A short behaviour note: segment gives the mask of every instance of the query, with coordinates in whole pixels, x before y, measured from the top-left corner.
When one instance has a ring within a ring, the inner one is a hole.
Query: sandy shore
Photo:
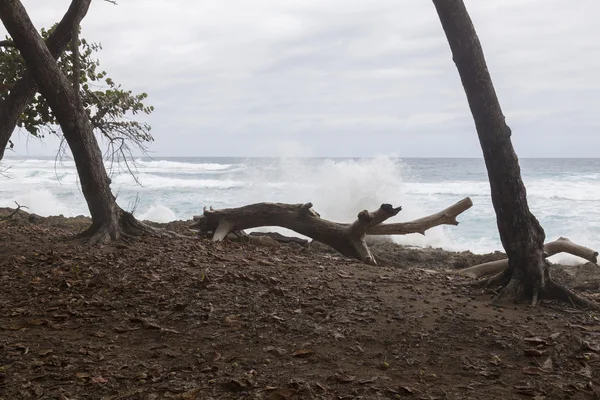
[[[192,237],[172,239],[143,238],[133,244],[119,244],[93,248],[75,245],[68,239],[89,224],[88,218],[38,217],[20,213],[0,225],[0,398],[97,399],[256,399],[378,399],[401,398],[428,399],[506,399],[524,396],[552,399],[591,398],[598,388],[595,374],[600,363],[600,324],[594,314],[556,303],[546,303],[534,310],[526,306],[493,307],[489,303],[491,294],[474,291],[463,285],[470,280],[443,272],[503,257],[501,253],[483,255],[401,247],[390,243],[373,244],[373,250],[395,261],[399,267],[370,267],[342,257],[318,244],[308,249],[293,244],[269,249],[249,243],[215,243]],[[598,282],[598,266],[587,264],[581,267],[553,266],[554,276],[571,286],[593,288]],[[188,233],[186,220],[167,224],[170,229]],[[0,219],[9,211],[0,210]]]

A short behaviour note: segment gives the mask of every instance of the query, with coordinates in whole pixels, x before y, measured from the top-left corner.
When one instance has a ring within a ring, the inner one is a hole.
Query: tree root
[[[546,262],[544,266],[544,279],[540,282],[535,283],[531,282],[527,283],[522,274],[518,271],[514,272],[509,268],[490,278],[479,280],[471,284],[472,287],[487,289],[501,288],[497,295],[492,299],[494,304],[510,302],[518,303],[525,300],[529,300],[532,307],[537,306],[541,300],[557,300],[565,302],[573,306],[593,310],[600,310],[600,304],[594,301],[587,299],[565,286],[554,281],[550,275],[549,264]]]
[[[515,276],[513,276],[508,283],[508,284],[503,287],[493,300],[493,304],[498,304],[511,301],[517,303],[521,301],[525,298],[525,289],[523,284],[521,280]]]
[[[546,280],[545,290],[543,294],[543,299],[553,299],[567,302],[574,306],[592,310],[600,310],[600,304],[594,301],[588,299],[576,293],[567,287],[554,281],[551,278]]]
[[[86,244],[91,245],[106,244],[112,241],[123,241],[130,244],[136,237],[148,236],[155,237],[175,237],[184,236],[167,230],[163,228],[155,228],[137,220],[132,214],[119,208],[117,212],[118,214],[113,221],[101,224],[99,223],[93,223],[88,229],[76,236],[76,239],[84,240]]]
[[[500,286],[503,287],[509,284],[512,277],[512,270],[507,268],[501,272],[493,276],[488,278],[480,279],[468,285],[476,288],[487,289],[495,288]]]

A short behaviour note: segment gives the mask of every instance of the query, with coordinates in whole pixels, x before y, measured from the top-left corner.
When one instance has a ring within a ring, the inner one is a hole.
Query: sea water
[[[113,190],[121,207],[134,211],[138,218],[160,222],[190,218],[208,205],[215,208],[234,207],[262,201],[298,203],[311,202],[322,217],[340,222],[352,222],[361,209],[375,210],[382,203],[404,206],[399,215],[390,221],[406,221],[434,213],[468,196],[473,200],[474,206],[458,217],[460,225],[433,228],[424,236],[418,234],[394,237],[398,243],[419,246],[432,246],[452,250],[469,250],[479,253],[502,250],[491,200],[486,170],[482,159],[400,159],[389,155],[371,158],[342,159],[314,158],[143,158],[132,162],[133,176],[124,165],[110,165]],[[562,236],[596,249],[600,249],[600,159],[521,159],[520,163],[531,210],[545,229],[547,241]],[[89,215],[79,184],[74,162],[39,158],[8,158],[2,161],[3,173],[0,177],[0,207],[14,207],[16,202],[29,208],[30,212],[44,216],[61,214],[65,216]],[[563,257],[558,261],[569,262],[575,259]]]

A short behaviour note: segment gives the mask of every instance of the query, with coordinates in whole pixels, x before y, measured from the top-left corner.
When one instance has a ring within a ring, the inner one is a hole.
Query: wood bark
[[[72,28],[71,42],[72,60],[72,82],[74,90],[79,97],[80,83],[80,75],[81,71],[79,47],[79,36],[80,26],[79,22],[74,22]]]
[[[218,241],[222,240],[231,232],[265,226],[277,226],[289,229],[330,246],[345,256],[352,257],[369,264],[377,264],[364,239],[368,235],[380,235],[422,233],[434,226],[444,224],[457,225],[456,216],[472,206],[472,200],[466,198],[438,213],[417,220],[402,223],[386,224],[380,224],[398,213],[402,207],[394,208],[388,204],[384,204],[375,212],[361,211],[354,223],[350,224],[332,222],[321,218],[319,214],[312,209],[312,204],[259,203],[237,208],[215,210],[205,208],[202,215],[194,217],[194,223],[190,225],[190,229],[206,232],[213,232],[213,240]]]
[[[436,226],[443,225],[458,225],[457,216],[473,206],[472,200],[468,197],[437,213],[411,221],[396,223],[384,224],[376,225],[369,230],[368,235],[402,235],[416,233],[424,235],[426,231]]]
[[[64,136],[71,150],[75,162],[83,193],[89,208],[93,224],[82,236],[90,238],[90,243],[119,239],[123,233],[131,232],[135,234],[150,227],[138,223],[132,215],[124,211],[118,206],[110,188],[110,181],[105,169],[99,145],[93,133],[92,125],[77,93],[59,67],[52,54],[35,28],[20,0],[2,0],[0,4],[0,18],[20,51],[29,72],[36,82],[40,92],[44,96],[60,124]],[[89,3],[89,0],[73,0],[74,3]],[[72,30],[72,22],[67,29]]]
[[[506,283],[496,300],[510,299],[517,300],[528,298],[535,306],[540,296],[555,296],[558,286],[552,282],[547,282],[550,278],[547,262],[545,260],[543,246],[546,235],[539,222],[530,211],[527,200],[525,187],[522,180],[518,159],[511,142],[511,131],[506,122],[494,88],[481,45],[470,17],[462,0],[433,0],[459,74],[475,124],[489,178],[492,201],[496,216],[501,241],[508,257],[509,267],[503,277]]]
[[[544,244],[544,249],[546,257],[550,257],[556,254],[563,253],[568,253],[582,258],[593,263],[597,263],[598,252],[589,248],[574,243],[567,238],[562,237],[554,241]],[[508,268],[509,264],[507,259],[504,259],[480,264],[467,268],[465,268],[454,272],[457,274],[474,278],[479,278],[501,273]]]
[[[31,102],[38,90],[37,84],[28,71],[10,88],[10,92],[5,101],[0,104],[0,160],[2,160],[11,136],[15,129],[20,116]],[[46,45],[52,56],[56,59],[64,52],[71,40],[72,27],[76,24],[77,26],[87,13],[91,0],[73,1],[61,21],[57,25],[46,41]]]

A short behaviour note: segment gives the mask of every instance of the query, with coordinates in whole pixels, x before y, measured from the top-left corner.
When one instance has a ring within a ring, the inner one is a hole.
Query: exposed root
[[[78,235],[75,239],[80,239],[84,240],[86,244],[91,245],[105,244],[114,241],[122,241],[129,243],[137,237],[147,236],[160,237],[174,237],[183,236],[162,228],[155,228],[137,220],[132,214],[119,208],[118,222],[115,221],[103,224],[94,223],[86,230]]]
[[[512,277],[512,270],[506,269],[501,272],[491,277],[483,279],[477,280],[469,285],[476,288],[487,289],[491,289],[508,285]]]
[[[532,297],[531,304],[532,307],[536,307],[538,303],[539,297],[539,292],[538,288],[534,288]]]
[[[524,286],[521,280],[517,275],[513,275],[513,276],[507,285],[503,287],[493,301],[494,304],[506,303],[509,302],[518,303],[524,299]]]
[[[589,300],[573,291],[565,286],[556,282],[550,278],[546,280],[546,286],[543,295],[544,299],[552,299],[564,301],[576,306],[587,309],[594,310],[600,310],[600,304],[591,300]]]
[[[520,271],[512,272],[510,268],[490,278],[479,280],[471,284],[472,287],[490,289],[502,287],[501,291],[494,298],[493,303],[496,304],[510,302],[518,303],[524,300],[529,300],[532,307],[537,306],[541,300],[556,300],[563,301],[575,307],[579,307],[592,310],[600,310],[600,304],[581,296],[565,286],[554,281],[551,277],[548,263],[546,262],[544,266],[544,279],[537,282],[534,280],[529,281],[524,277]]]

